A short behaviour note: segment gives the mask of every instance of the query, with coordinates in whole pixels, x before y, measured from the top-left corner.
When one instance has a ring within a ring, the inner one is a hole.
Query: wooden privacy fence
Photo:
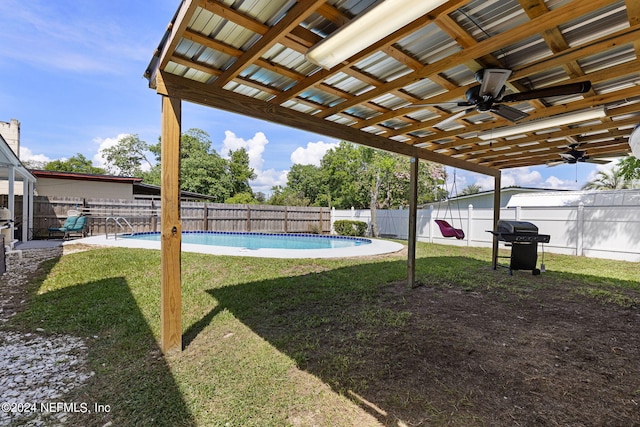
[[[224,231],[314,233],[328,234],[331,229],[331,214],[329,208],[233,204],[190,202],[181,202],[182,227],[184,231]],[[34,218],[32,234],[33,238],[47,237],[49,227],[60,227],[64,221],[69,210],[78,210],[89,217],[88,224],[90,234],[104,234],[107,230],[113,234],[114,221],[108,221],[109,218],[125,218],[137,232],[150,231],[160,231],[160,202],[146,199],[128,200],[118,199],[94,199],[35,196],[34,201]],[[22,203],[16,202],[16,218],[21,218]]]

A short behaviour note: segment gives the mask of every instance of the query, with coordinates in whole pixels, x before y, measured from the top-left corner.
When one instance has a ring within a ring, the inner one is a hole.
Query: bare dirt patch
[[[519,289],[517,293],[507,289],[466,291],[454,286],[409,288],[402,282],[386,286],[374,306],[378,313],[404,313],[402,326],[362,330],[342,331],[341,336],[370,336],[365,345],[370,351],[360,353],[352,345],[329,340],[322,347],[346,354],[359,354],[361,363],[352,363],[346,373],[334,378],[336,387],[354,391],[383,410],[376,415],[385,425],[396,425],[400,420],[408,425],[561,425],[566,426],[599,425],[628,426],[640,424],[640,314],[637,309],[602,303],[576,294],[566,287]],[[329,376],[322,360],[327,355],[311,360],[307,369]],[[380,323],[389,325],[392,320],[384,320]]]

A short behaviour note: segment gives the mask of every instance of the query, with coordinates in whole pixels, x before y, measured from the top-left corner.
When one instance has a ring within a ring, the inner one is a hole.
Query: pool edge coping
[[[213,255],[270,258],[298,259],[321,258],[343,258],[373,256],[395,253],[405,248],[403,244],[387,240],[376,239],[367,237],[366,239],[371,240],[371,244],[342,248],[318,249],[271,249],[267,248],[257,249],[250,249],[235,247],[202,245],[198,244],[182,243],[182,252],[202,253]],[[149,249],[160,250],[160,242],[158,241],[107,238],[103,235],[88,237],[66,242],[63,244],[85,244],[89,245]]]

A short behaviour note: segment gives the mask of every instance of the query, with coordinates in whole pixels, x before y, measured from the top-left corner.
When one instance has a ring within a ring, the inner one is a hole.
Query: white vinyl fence
[[[540,234],[549,234],[551,238],[549,243],[544,245],[544,251],[564,254],[640,262],[640,209],[636,206],[580,206],[555,207],[531,207],[501,208],[500,219],[527,221],[537,226]],[[444,219],[456,228],[462,228],[465,233],[465,239],[443,238],[438,227],[434,222],[436,213],[433,208],[418,210],[417,219],[417,236],[419,241],[464,246],[492,247],[492,235],[487,231],[492,229],[493,209],[475,209],[470,204],[467,209],[455,210],[445,218],[440,215],[439,219]],[[403,239],[408,239],[408,210],[377,210],[379,236]],[[371,225],[370,210],[332,210],[331,217],[332,230],[334,221],[343,219],[364,221]]]

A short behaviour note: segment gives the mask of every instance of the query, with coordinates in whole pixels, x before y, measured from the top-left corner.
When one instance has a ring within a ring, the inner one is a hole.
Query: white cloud
[[[286,186],[288,170],[264,169],[264,160],[263,156],[266,146],[269,142],[266,136],[263,132],[256,132],[252,138],[246,140],[237,136],[234,132],[227,130],[221,151],[222,157],[228,157],[229,152],[242,148],[246,149],[249,157],[249,166],[254,169],[257,177],[249,183],[255,192],[261,192],[269,195],[273,186],[279,185]]]
[[[19,157],[22,162],[30,161],[46,163],[50,162],[52,160],[44,154],[35,154],[28,148],[24,146],[20,146],[20,153]]]
[[[530,187],[537,187],[541,185],[543,181],[542,175],[537,171],[532,171],[527,167],[519,168],[511,169],[503,173],[502,184],[505,187],[513,186]]]
[[[234,132],[227,130],[225,133],[225,138],[223,142],[223,147],[220,154],[224,157],[228,156],[229,151],[234,151],[242,148],[246,148],[249,158],[249,164],[255,171],[258,176],[262,171],[264,163],[263,154],[266,146],[269,142],[267,138],[263,132],[257,132],[252,138],[245,140],[237,136]]]
[[[97,152],[92,158],[93,165],[99,167],[106,168],[106,161],[102,155],[102,151],[107,148],[113,147],[123,138],[128,136],[130,134],[120,134],[113,138],[96,138],[92,141],[97,145],[98,145]]]
[[[481,190],[482,191],[486,191],[493,190],[495,182],[493,177],[491,176],[479,175],[479,177],[475,182],[475,184],[479,185]],[[462,189],[461,187],[460,192]]]
[[[538,187],[542,188],[545,181],[541,173],[526,167],[506,170],[502,172],[501,185],[503,188],[516,186],[523,187]],[[479,185],[482,191],[489,191],[494,189],[495,182],[493,177],[479,174],[474,174],[475,180],[475,184]],[[460,191],[465,187],[460,187],[458,183],[458,190]]]
[[[619,161],[620,162],[621,158],[620,158],[615,159],[615,160],[605,164],[597,164],[595,168],[590,172],[586,180],[588,182],[594,180],[597,176],[598,172],[605,172],[609,173],[613,169],[618,166]]]
[[[261,192],[266,194],[270,194],[272,187],[279,185],[285,186],[287,182],[287,177],[288,171],[279,171],[274,169],[262,170],[260,174],[257,174],[257,178],[251,182],[252,189],[256,192]]]
[[[575,190],[579,189],[580,185],[576,181],[575,179],[571,180],[564,180],[552,175],[545,180],[545,188],[557,189],[558,190]]]
[[[316,142],[308,142],[306,148],[298,147],[291,155],[291,159],[292,163],[296,164],[320,166],[320,161],[327,151],[338,146],[338,143],[326,143],[322,141]]]

